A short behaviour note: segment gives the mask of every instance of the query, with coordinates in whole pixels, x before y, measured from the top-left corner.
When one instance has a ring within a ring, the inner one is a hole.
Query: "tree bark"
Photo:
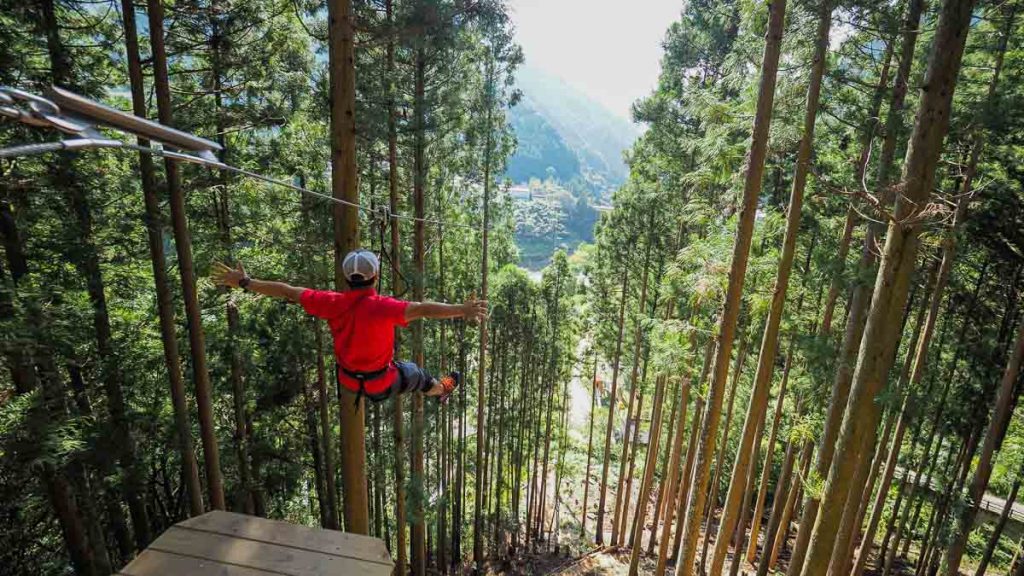
[[[628,274],[623,274],[620,295],[618,326],[615,355],[613,362],[613,372],[609,398],[609,404],[604,446],[600,493],[597,514],[597,522],[595,542],[601,546],[604,542],[604,516],[607,491],[608,471],[611,458],[611,438],[614,425],[614,412],[617,396],[617,387],[620,364],[623,333],[625,308],[628,290]]]
[[[670,473],[669,468],[674,443],[676,419],[679,408],[679,390],[673,396],[673,402],[668,421],[669,427],[666,434],[665,451],[662,457],[658,493],[654,509],[654,516],[651,523],[652,527],[647,549],[647,555],[653,555],[655,546],[658,541],[657,536],[665,504],[670,498],[666,498],[668,478]]]
[[[690,384],[688,379],[684,377],[680,384],[679,414],[668,466],[669,472],[667,490],[663,489],[665,493],[665,511],[663,515],[661,534],[655,574],[665,574],[668,557],[668,548],[674,522],[674,514],[676,510],[677,494],[680,483],[687,481],[681,479],[680,461],[681,459],[683,438],[686,433],[686,421]]]
[[[666,378],[660,375],[657,380],[655,395],[653,402],[653,413],[647,449],[645,468],[636,510],[631,551],[629,576],[636,576],[638,569],[644,521],[647,507],[646,505],[652,484],[657,458],[660,435],[663,404],[663,396]]]
[[[723,426],[722,439],[717,452],[714,475],[711,482],[711,486],[705,513],[706,517],[705,524],[705,536],[703,543],[700,564],[705,565],[710,542],[711,525],[715,515],[714,511],[717,507],[718,493],[730,431],[736,393],[747,351],[747,334],[741,330],[740,341],[732,373],[732,382],[727,403],[726,416]]]
[[[591,482],[590,477],[593,449],[593,438],[594,420],[597,404],[597,374],[598,362],[596,352],[593,354],[594,360],[594,368],[592,382],[592,398],[589,421],[589,426],[587,456],[587,462],[584,480],[584,490],[583,501],[581,510],[580,531],[581,538],[585,538],[586,522],[587,515],[589,490]]]
[[[165,364],[168,373],[179,452],[191,516],[203,514],[202,491],[195,459],[188,404],[180,362],[173,301],[166,270],[167,266],[162,234],[164,222],[159,203],[159,195],[155,169],[151,155],[139,153],[139,163],[145,210],[145,220],[156,295],[157,309]],[[134,3],[129,0],[122,0],[122,23],[124,27],[131,97],[134,115],[147,118],[144,79],[140,58]],[[141,146],[149,146],[148,140],[140,138],[136,142]]]
[[[761,470],[761,475],[753,513],[749,539],[746,554],[747,561],[753,564],[756,557],[758,537],[763,517],[768,488],[770,482],[776,441],[781,423],[785,397],[792,360],[791,356],[794,338],[791,337],[786,356],[786,366],[780,385],[773,417],[772,426],[765,447],[764,461]],[[763,421],[759,424],[763,427]],[[773,496],[773,500],[777,497]]]
[[[1024,470],[1020,470],[1017,477],[1012,486],[1004,507],[989,539],[974,576],[984,576],[990,563],[1003,532],[1008,521],[1017,497],[1021,484]]]
[[[769,16],[756,111],[752,131],[752,139],[745,176],[743,199],[733,251],[728,285],[717,331],[718,343],[712,379],[708,394],[706,415],[702,427],[696,458],[696,472],[682,528],[683,538],[682,554],[676,566],[676,576],[690,576],[693,572],[709,477],[709,471],[716,444],[722,405],[746,272],[758,199],[761,190],[774,97],[787,0],[773,0],[769,5]]]
[[[974,4],[973,0],[945,0],[942,7],[931,57],[922,92],[920,110],[910,142],[903,174],[904,186],[895,208],[895,218],[888,226],[884,251],[861,344],[849,399],[836,451],[825,486],[820,512],[815,522],[808,553],[801,572],[803,576],[817,576],[827,568],[844,506],[850,491],[862,491],[864,486],[852,486],[852,477],[859,458],[876,439],[879,413],[876,397],[882,390],[895,359],[899,324],[891,320],[906,304],[911,274],[915,266],[922,222],[914,220],[926,206],[935,183],[935,171],[948,127],[952,99]]]
[[[225,510],[223,483],[213,412],[212,394],[206,355],[205,342],[197,291],[190,235],[182,186],[177,162],[168,158],[164,160],[172,221],[188,329],[195,390],[208,491],[211,508],[218,510]],[[168,62],[165,45],[164,10],[162,0],[147,0],[155,91],[160,124],[174,127],[170,87],[168,76]]]
[[[483,467],[485,432],[485,413],[487,362],[487,322],[484,318],[480,324],[476,419],[476,431],[477,437],[475,458],[476,462],[477,484],[475,491],[474,530],[474,574],[482,573],[484,556],[482,502],[482,492],[483,486],[480,475]],[[492,122],[493,92],[496,88],[495,63],[490,58],[487,63],[485,94],[486,118],[484,160],[483,164],[483,207],[481,251],[481,298],[486,300],[488,293],[490,197],[492,184],[491,177],[493,146]]]
[[[1008,360],[997,394],[995,405],[975,471],[967,492],[967,504],[960,513],[953,531],[953,536],[946,549],[941,570],[944,576],[957,575],[970,531],[991,476],[993,455],[1005,436],[1013,410],[1014,387],[1021,371],[1022,356],[1024,358],[1024,320],[1021,320],[1013,351]]]
[[[627,460],[631,460],[631,435],[635,435],[638,431],[641,410],[637,409],[636,424],[632,427],[630,423],[640,384],[638,380],[641,355],[641,318],[645,312],[647,295],[651,242],[646,242],[641,283],[641,292],[637,315],[634,320],[634,335],[633,358],[630,380],[630,392],[625,421],[618,479],[618,487],[616,493],[612,532],[612,544],[620,547],[623,543],[630,494],[632,469],[627,476]]]
[[[855,283],[847,310],[848,318],[840,351],[841,360],[838,364],[812,475],[824,479],[829,472],[852,383],[857,352],[861,346],[869,303],[868,282],[862,279]],[[891,202],[892,192],[889,188],[889,173],[892,168],[898,137],[902,131],[902,114],[925,0],[909,0],[903,24],[903,36],[899,63],[892,90],[877,174],[876,189],[885,206]],[[815,491],[808,491],[789,565],[788,576],[798,576],[803,565],[820,504]],[[873,268],[876,261],[875,244],[883,232],[881,223],[872,223],[868,225],[858,267],[859,277],[863,277]]]

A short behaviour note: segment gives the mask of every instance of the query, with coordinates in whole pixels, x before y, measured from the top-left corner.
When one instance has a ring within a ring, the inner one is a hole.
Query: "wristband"
[[[248,291],[248,286],[253,278],[247,275],[240,279],[238,283],[238,287],[244,291]]]

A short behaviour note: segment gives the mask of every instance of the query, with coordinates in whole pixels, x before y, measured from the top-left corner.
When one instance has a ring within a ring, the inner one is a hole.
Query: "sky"
[[[628,3],[606,0],[509,0],[517,40],[523,48],[527,64],[561,78],[623,118],[630,119],[630,108],[633,101],[646,95],[655,87],[660,68],[661,42],[668,27],[678,17],[683,5],[682,0],[634,0]]]

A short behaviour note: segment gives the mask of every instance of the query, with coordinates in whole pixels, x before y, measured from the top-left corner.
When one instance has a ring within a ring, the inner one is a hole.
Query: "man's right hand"
[[[212,279],[215,284],[226,286],[233,288],[238,288],[240,283],[247,275],[240,261],[237,268],[232,268],[221,262],[218,262],[213,265],[213,270]]]
[[[466,321],[477,322],[486,318],[488,314],[487,300],[483,300],[469,299],[462,306],[463,316]]]

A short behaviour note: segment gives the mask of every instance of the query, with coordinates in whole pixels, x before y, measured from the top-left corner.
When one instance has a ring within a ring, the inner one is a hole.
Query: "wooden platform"
[[[390,576],[394,565],[381,539],[328,530],[315,529],[244,515],[215,511],[179,523],[166,531],[133,561],[117,574],[125,576],[302,576],[350,575]]]

